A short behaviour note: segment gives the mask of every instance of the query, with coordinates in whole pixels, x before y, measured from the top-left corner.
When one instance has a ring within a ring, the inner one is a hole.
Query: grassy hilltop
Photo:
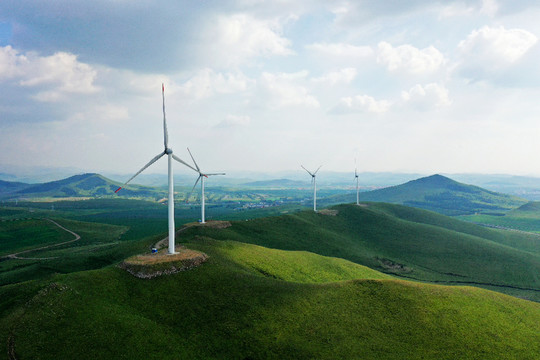
[[[307,211],[295,214],[234,223],[233,227],[223,230],[192,228],[185,236],[203,235],[218,239],[230,239],[278,249],[310,251],[322,255],[343,258],[381,271],[416,280],[480,286],[531,299],[540,300],[540,236],[485,228],[424,210],[383,203],[369,203],[365,206],[341,205],[333,208],[339,212],[337,216],[327,216]]]

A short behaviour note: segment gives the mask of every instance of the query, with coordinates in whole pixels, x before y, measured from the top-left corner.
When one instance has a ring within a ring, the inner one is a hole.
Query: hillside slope
[[[540,236],[489,229],[457,220],[432,212],[392,204],[370,203],[366,206],[343,205],[332,208],[339,212],[337,216],[330,216],[309,212],[246,221],[234,222],[232,227],[219,231],[209,228],[195,228],[185,232],[188,238],[195,236],[209,236],[213,238],[251,243],[267,247],[289,250],[304,250],[327,256],[339,257],[385,272],[416,280],[482,286],[518,296],[540,301]]]
[[[20,359],[261,359],[445,359],[468,358],[497,359],[533,359],[540,351],[540,305],[481,289],[430,285],[397,280],[367,280],[355,277],[359,265],[305,253],[290,253],[250,245],[200,238],[188,246],[205,252],[210,256],[208,262],[195,269],[151,280],[137,279],[117,267],[57,276],[53,282],[40,289],[31,284],[0,288],[0,298],[11,296],[17,289],[21,294],[21,306],[0,314],[0,336],[7,347]],[[255,267],[245,263],[247,259],[257,259]],[[315,275],[322,265],[327,275]],[[327,282],[328,274],[342,282]],[[274,269],[268,274],[259,270]],[[347,268],[348,274],[340,275]]]
[[[121,184],[113,181],[98,174],[88,173],[87,174],[77,175],[65,179],[39,184],[27,184],[11,183],[11,186],[6,185],[0,186],[0,198],[23,198],[50,197],[96,197],[108,195],[112,196]],[[164,195],[165,191],[155,189],[138,185],[130,185],[127,189],[123,189],[117,196],[132,197],[159,197]]]
[[[526,203],[526,200],[512,196],[491,191],[475,186],[463,184],[441,175],[433,175],[399,185],[367,192],[360,193],[360,200],[393,203],[431,210],[447,215],[456,215],[473,214],[477,212],[492,213],[502,213]],[[356,194],[343,197],[338,197],[334,199],[322,200],[321,203],[348,203],[356,201]]]

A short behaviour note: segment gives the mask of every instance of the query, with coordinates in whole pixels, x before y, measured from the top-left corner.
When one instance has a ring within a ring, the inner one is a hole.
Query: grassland
[[[464,220],[491,226],[530,232],[540,233],[540,202],[529,202],[516,209],[509,211],[504,214],[497,216],[482,214],[477,214],[466,216],[460,216],[459,218]]]
[[[444,359],[467,358],[498,359],[534,359],[540,351],[540,305],[478,288],[429,285],[397,280],[350,262],[306,253],[266,249],[258,246],[201,237],[186,245],[209,255],[209,260],[196,269],[150,280],[137,279],[117,267],[54,276],[46,282],[33,282],[0,287],[0,299],[6,299],[17,293],[17,300],[4,305],[0,312],[0,337],[19,359],[252,359]]]
[[[5,346],[0,359],[12,351],[20,359],[220,359],[224,358],[251,359],[267,358],[300,359],[444,359],[467,358],[498,359],[535,359],[540,352],[540,304],[470,286],[442,286],[402,280],[408,279],[455,284],[472,284],[539,301],[540,243],[537,236],[485,228],[427,211],[397,205],[370,203],[362,207],[344,205],[335,207],[326,215],[291,209],[291,214],[253,219],[273,211],[277,214],[288,210],[260,209],[229,213],[229,217],[238,217],[228,229],[216,229],[200,226],[183,231],[178,241],[189,248],[207,254],[208,260],[195,269],[149,280],[137,279],[115,265],[132,255],[147,252],[150,246],[166,235],[165,207],[159,204],[138,201],[101,199],[78,202],[58,202],[53,212],[44,204],[31,209],[0,209],[0,219],[22,219],[31,214],[37,219],[0,222],[14,227],[18,222],[29,221],[25,235],[36,236],[32,229],[42,225],[38,217],[55,215],[58,222],[81,235],[81,241],[39,252],[55,260],[10,260],[0,262],[0,338]],[[179,223],[197,220],[186,208],[177,210]],[[38,238],[36,244],[55,242]]]
[[[346,205],[333,207],[340,212],[337,216],[327,216],[310,212],[233,223],[232,227],[222,230],[199,228],[190,229],[185,235],[187,240],[200,235],[222,240],[233,240],[278,249],[307,251],[322,255],[343,258],[383,272],[410,279],[451,284],[466,284],[485,287],[536,301],[540,299],[540,236],[490,229],[470,224],[431,212],[397,205],[371,203],[365,207]]]

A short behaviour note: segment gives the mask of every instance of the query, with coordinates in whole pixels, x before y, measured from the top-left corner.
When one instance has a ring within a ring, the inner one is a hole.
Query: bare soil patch
[[[409,267],[403,264],[397,263],[389,259],[381,258],[376,258],[382,267],[386,270],[390,272],[399,273],[408,273],[412,272],[412,268]]]
[[[220,229],[224,229],[229,227],[233,225],[228,221],[211,220],[204,223],[195,222],[186,224],[185,226],[188,227],[195,226],[202,227],[206,227]]]
[[[199,266],[207,260],[209,256],[204,253],[186,248],[182,246],[176,246],[177,253],[173,254],[168,254],[165,248],[155,254],[143,254],[133,256],[123,261],[119,266],[134,276],[143,279],[149,279],[164,275],[168,275],[183,271],[189,270]]]
[[[324,209],[320,210],[317,212],[322,215],[333,216],[337,216],[339,212],[338,210]]]

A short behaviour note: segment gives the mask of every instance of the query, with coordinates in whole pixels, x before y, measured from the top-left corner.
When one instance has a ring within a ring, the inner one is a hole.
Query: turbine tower
[[[205,178],[208,178],[209,176],[224,175],[226,173],[203,173],[200,169],[188,147],[187,149],[190,155],[196,168],[196,169],[190,166],[192,169],[199,173],[199,175],[193,187],[190,192],[186,198],[187,202],[200,179],[201,181],[201,223],[205,224],[205,185],[204,187]]]
[[[355,161],[355,171],[356,189],[356,205],[359,205],[359,177],[357,172],[356,163],[356,158]]]
[[[322,166],[322,165],[314,172],[313,173],[308,170],[302,165],[300,166],[311,175],[312,179],[312,183],[314,188],[313,205],[314,212],[316,212],[317,211],[316,206],[316,190],[317,192],[316,183],[316,174]]]
[[[174,212],[174,189],[173,178],[172,159],[173,159],[195,170],[192,166],[182,160],[173,154],[172,149],[168,147],[168,134],[166,120],[164,94],[164,84],[162,84],[163,117],[164,145],[164,151],[163,151],[157,155],[144,166],[119,188],[114,192],[116,193],[134,179],[138,175],[162,157],[162,156],[167,155],[168,159],[168,227],[169,239],[168,254],[175,254],[175,235]]]

